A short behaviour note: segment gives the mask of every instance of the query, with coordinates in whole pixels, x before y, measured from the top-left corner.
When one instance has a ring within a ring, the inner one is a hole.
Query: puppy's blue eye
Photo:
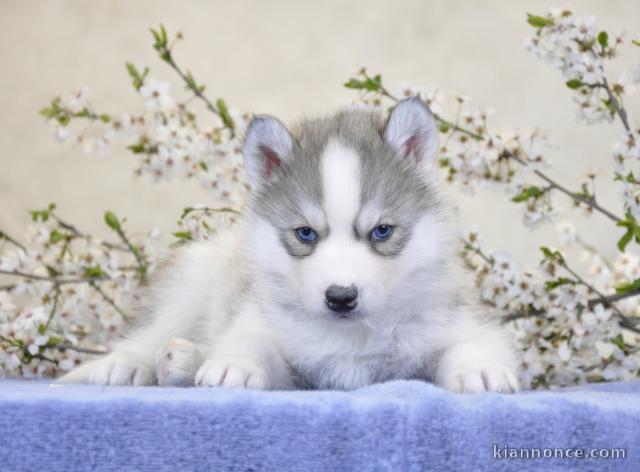
[[[383,241],[389,238],[393,232],[393,227],[389,225],[380,225],[375,227],[371,233],[371,241]]]
[[[308,227],[303,227],[295,229],[295,231],[298,238],[301,242],[308,243],[314,242],[317,238],[317,234],[312,228]]]

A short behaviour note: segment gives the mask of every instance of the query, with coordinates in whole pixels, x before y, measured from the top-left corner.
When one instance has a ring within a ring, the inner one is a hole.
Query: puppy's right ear
[[[276,118],[264,115],[257,115],[251,120],[246,133],[243,149],[244,163],[250,182],[255,186],[271,177],[275,169],[288,159],[292,153],[294,140],[287,128]]]

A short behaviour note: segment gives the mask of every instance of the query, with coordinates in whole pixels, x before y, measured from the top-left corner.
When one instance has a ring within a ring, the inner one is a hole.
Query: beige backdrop
[[[419,83],[436,82],[444,88],[460,90],[499,111],[494,123],[503,127],[531,127],[539,124],[552,131],[555,148],[548,154],[557,166],[551,173],[572,186],[581,181],[587,169],[604,169],[599,197],[610,206],[618,205],[614,187],[607,183],[611,141],[621,134],[619,124],[591,128],[573,123],[574,111],[560,75],[523,50],[521,38],[532,30],[525,22],[525,12],[545,12],[548,1],[339,1],[133,1],[129,0],[73,1],[0,0],[0,227],[20,237],[28,221],[26,211],[56,201],[61,213],[89,230],[103,232],[102,213],[106,208],[129,217],[131,228],[138,230],[155,226],[165,231],[173,228],[179,210],[190,203],[207,203],[207,195],[193,183],[154,184],[132,178],[133,158],[127,151],[115,147],[108,157],[87,157],[80,151],[54,142],[36,111],[58,93],[69,93],[84,84],[91,84],[94,107],[116,112],[140,107],[123,66],[125,59],[152,67],[153,75],[178,83],[170,70],[157,60],[151,48],[148,27],[163,22],[170,31],[182,30],[187,38],[177,51],[178,59],[216,95],[221,95],[238,110],[272,113],[288,121],[301,113],[328,111],[353,96],[340,85],[355,66],[367,64],[371,71],[381,71],[390,86],[404,79]],[[490,247],[520,252],[523,259],[538,259],[536,246],[556,235],[550,229],[531,234],[519,224],[519,209],[499,194],[484,192],[475,198],[457,198],[468,222],[478,222]],[[573,4],[582,12],[595,14],[610,31],[625,29],[633,36],[640,36],[640,1],[604,1],[588,0]],[[610,224],[598,216],[582,226],[587,239],[604,245],[612,253]],[[640,51],[627,49],[625,66],[640,57]],[[637,99],[631,106],[631,116],[640,116]]]

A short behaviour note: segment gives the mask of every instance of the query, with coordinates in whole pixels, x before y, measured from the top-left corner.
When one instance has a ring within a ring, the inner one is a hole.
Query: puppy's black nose
[[[331,285],[325,292],[325,301],[327,305],[332,311],[339,312],[345,312],[353,310],[357,304],[358,291],[356,286],[352,285],[348,287],[335,285]]]

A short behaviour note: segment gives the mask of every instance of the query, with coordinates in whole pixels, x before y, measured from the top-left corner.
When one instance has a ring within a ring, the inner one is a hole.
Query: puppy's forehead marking
[[[355,150],[334,139],[330,139],[323,152],[321,158],[321,166],[323,197],[323,204],[329,228],[332,233],[352,234],[353,224],[360,208],[360,158]]]

